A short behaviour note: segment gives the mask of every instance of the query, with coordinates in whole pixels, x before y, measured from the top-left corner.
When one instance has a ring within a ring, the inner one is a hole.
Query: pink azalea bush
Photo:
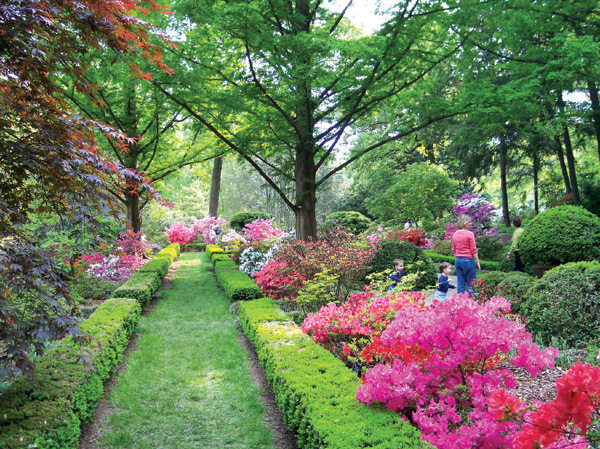
[[[190,242],[194,236],[192,230],[186,227],[185,223],[182,221],[177,221],[170,226],[172,227],[165,227],[165,234],[168,236],[171,243],[186,244]]]
[[[351,296],[347,301],[340,304],[331,303],[321,308],[317,313],[309,314],[301,327],[302,331],[311,336],[313,340],[343,360],[360,361],[363,366],[368,364],[375,360],[384,359],[389,356],[415,359],[424,355],[419,348],[398,345],[391,347],[384,344],[378,338],[382,331],[390,325],[396,312],[408,307],[415,307],[422,310],[428,307],[425,303],[425,296],[420,292],[408,292],[380,297],[375,297],[374,293],[366,291]]]
[[[526,331],[524,325],[506,318],[505,313],[510,310],[510,302],[501,297],[494,297],[482,305],[474,301],[466,294],[458,294],[443,302],[436,302],[433,308],[422,310],[416,307],[409,307],[397,312],[394,321],[381,335],[382,342],[391,346],[400,341],[406,345],[418,345],[431,355],[419,364],[415,361],[406,363],[400,358],[394,359],[391,364],[380,364],[368,370],[363,378],[363,385],[357,389],[357,400],[367,404],[380,401],[388,408],[402,414],[421,429],[423,439],[440,449],[468,448],[473,447],[496,449],[511,447],[512,436],[518,429],[518,424],[513,420],[499,421],[494,418],[494,412],[489,409],[490,397],[501,388],[513,388],[517,383],[507,364],[526,369],[534,377],[541,369],[554,366],[554,357],[559,354],[554,348],[540,350]]]
[[[190,228],[186,227],[185,223],[182,221],[175,222],[171,227],[166,227],[165,231],[171,243],[187,244],[193,241],[201,242],[210,244],[214,244],[215,240],[213,236],[211,236],[211,231],[222,227],[228,223],[227,220],[209,215],[202,219],[196,219]]]
[[[215,240],[213,236],[211,236],[211,231],[216,229],[220,229],[228,223],[227,220],[209,215],[207,217],[200,219],[196,219],[191,227],[191,231],[193,236],[192,240],[209,244],[214,244]]]
[[[143,255],[149,247],[149,245],[145,238],[142,235],[142,230],[136,233],[129,229],[126,233],[119,233],[119,238],[117,239],[117,243],[125,254],[134,256],[138,258],[144,256]]]
[[[283,230],[273,227],[273,223],[274,219],[261,219],[259,218],[246,224],[243,230],[245,238],[251,242],[254,242],[262,240],[271,240],[276,239],[284,234]]]
[[[499,213],[494,206],[478,194],[473,194],[467,193],[460,198],[456,205],[452,210],[456,216],[445,226],[447,230],[444,237],[449,241],[458,229],[456,219],[462,215],[470,215],[472,222],[472,226],[471,231],[476,235],[487,235],[496,236],[497,227],[493,224]]]

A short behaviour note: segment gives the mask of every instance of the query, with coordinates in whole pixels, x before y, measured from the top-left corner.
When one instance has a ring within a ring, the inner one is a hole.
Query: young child
[[[402,278],[405,274],[403,270],[404,268],[404,264],[403,260],[399,259],[394,259],[393,263],[395,271],[389,276],[393,282],[389,287],[388,291],[394,291],[397,286],[401,281]]]
[[[451,284],[449,279],[449,275],[452,269],[451,265],[447,262],[442,262],[439,266],[439,272],[437,288],[435,294],[435,299],[440,301],[444,301],[447,299],[448,289],[451,288],[453,289],[457,287]]]

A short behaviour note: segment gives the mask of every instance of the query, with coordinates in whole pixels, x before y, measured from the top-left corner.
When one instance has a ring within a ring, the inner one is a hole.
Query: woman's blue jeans
[[[475,288],[469,285],[472,281],[476,279],[476,265],[474,259],[463,257],[455,257],[455,267],[457,274],[457,293],[462,293],[466,291],[471,295],[473,295],[475,291]]]

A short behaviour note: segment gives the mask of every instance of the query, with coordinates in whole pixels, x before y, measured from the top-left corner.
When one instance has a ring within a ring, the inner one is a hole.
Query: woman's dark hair
[[[521,218],[517,216],[512,219],[512,222],[515,227],[520,227],[522,222]]]

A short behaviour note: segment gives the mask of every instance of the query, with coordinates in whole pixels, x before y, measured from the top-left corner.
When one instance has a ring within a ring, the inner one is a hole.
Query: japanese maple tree
[[[87,53],[92,48],[115,52],[116,57],[126,59],[134,73],[146,79],[135,60],[141,57],[151,60],[164,71],[171,71],[162,63],[160,49],[150,41],[151,29],[140,17],[153,11],[167,13],[165,7],[152,1],[124,0],[117,2],[105,0],[5,0],[0,6],[0,375],[6,375],[31,371],[30,351],[42,353],[46,341],[68,334],[81,341],[76,319],[72,317],[65,274],[56,268],[50,259],[37,251],[22,227],[33,213],[44,212],[75,217],[96,210],[109,211],[115,207],[108,186],[111,179],[120,178],[123,191],[134,185],[144,187],[152,196],[158,196],[144,174],[130,171],[102,156],[94,139],[96,129],[111,138],[126,151],[126,145],[134,141],[105,125],[76,115],[70,108],[60,87],[59,79],[71,76],[76,90],[94,97],[94,86],[85,80],[88,69]]]

